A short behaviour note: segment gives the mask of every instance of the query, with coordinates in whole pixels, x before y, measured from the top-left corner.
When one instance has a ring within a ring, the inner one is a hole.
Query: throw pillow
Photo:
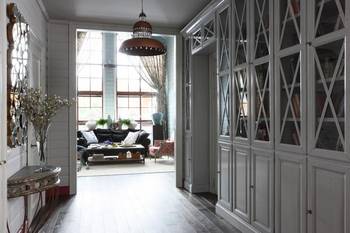
[[[82,133],[87,142],[88,146],[90,144],[98,143],[98,140],[96,136],[93,131],[83,131]]]
[[[138,144],[143,144],[145,142],[149,135],[150,134],[142,130],[140,132],[139,130],[139,135],[136,142]]]
[[[127,136],[124,140],[124,144],[129,145],[131,145],[135,143],[138,137],[139,133],[137,132],[129,132]]]

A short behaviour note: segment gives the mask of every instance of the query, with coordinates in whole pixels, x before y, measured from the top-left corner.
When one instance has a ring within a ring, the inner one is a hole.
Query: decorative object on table
[[[152,115],[153,124],[155,125],[162,125],[163,123],[163,114],[162,112],[158,112],[153,114]]]
[[[98,120],[97,119],[96,124],[102,127],[103,129],[105,127],[108,122],[108,120],[103,118],[102,118]]]
[[[24,213],[23,222],[21,227],[19,231],[20,233],[35,232],[39,232],[39,231],[54,210],[58,203],[58,197],[59,191],[57,188],[60,182],[59,175],[62,169],[58,167],[48,166],[45,172],[37,173],[36,171],[42,167],[38,166],[26,166],[21,169],[8,179],[7,183],[8,187],[7,192],[7,197],[10,199],[20,197],[24,197]],[[28,214],[28,196],[36,193],[39,193],[39,201],[36,208],[33,219],[31,223],[29,223]],[[42,193],[46,190],[46,197],[45,206],[43,206],[43,197]]]
[[[143,0],[141,0],[141,12],[139,15],[139,21],[134,24],[133,29],[133,33],[132,38],[124,41],[120,47],[119,51],[128,55],[139,56],[152,56],[164,54],[166,53],[166,48],[161,42],[157,40],[152,38],[152,28],[151,24],[146,21],[146,15],[143,10]]]
[[[37,142],[38,153],[40,160],[40,168],[37,172],[43,172],[46,170],[47,162],[47,157],[45,153],[46,150],[47,134],[53,118],[62,107],[70,106],[71,102],[69,100],[55,95],[51,96],[42,93],[40,89],[29,88],[24,90],[20,96],[21,108],[23,112],[26,116],[28,120],[33,126],[35,138]]]
[[[110,115],[109,114],[107,118],[107,121],[106,125],[107,123],[107,128],[110,129],[112,129],[113,124],[113,120],[112,120]]]
[[[86,122],[85,125],[88,130],[91,131],[95,129],[96,129],[97,124],[95,120],[90,120]]]
[[[29,38],[28,40],[29,32],[29,26],[15,4],[12,3],[7,5],[7,15],[9,23],[7,25],[7,38],[8,42],[7,57],[7,145],[12,148],[18,146],[24,145],[27,141],[27,120],[21,109],[21,104],[19,97],[24,91],[24,90],[28,85],[28,58]]]

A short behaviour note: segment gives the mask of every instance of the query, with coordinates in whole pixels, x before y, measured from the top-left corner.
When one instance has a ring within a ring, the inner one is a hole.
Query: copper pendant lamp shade
[[[136,22],[133,27],[133,33],[132,38],[124,41],[120,47],[119,51],[128,55],[137,56],[152,56],[161,55],[166,53],[166,49],[161,42],[157,40],[152,38],[152,28],[151,24],[146,21],[146,16],[143,10],[143,0],[142,2],[142,10],[139,16],[139,21]]]

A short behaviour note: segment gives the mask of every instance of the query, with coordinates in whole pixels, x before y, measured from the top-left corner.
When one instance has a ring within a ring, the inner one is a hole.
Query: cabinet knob
[[[311,215],[312,214],[312,210],[308,210],[307,209],[306,214],[310,214]]]
[[[6,160],[2,160],[1,162],[0,160],[0,165],[4,165],[8,162]]]
[[[254,185],[250,185],[250,188],[253,189],[254,189]]]

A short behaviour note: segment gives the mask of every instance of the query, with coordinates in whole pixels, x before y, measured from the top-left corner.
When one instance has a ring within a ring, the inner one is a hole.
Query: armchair
[[[166,140],[155,140],[154,143],[154,145],[149,147],[149,154],[150,158],[154,157],[156,163],[156,159],[159,158],[160,158],[165,155],[170,156],[174,156],[174,141]]]

